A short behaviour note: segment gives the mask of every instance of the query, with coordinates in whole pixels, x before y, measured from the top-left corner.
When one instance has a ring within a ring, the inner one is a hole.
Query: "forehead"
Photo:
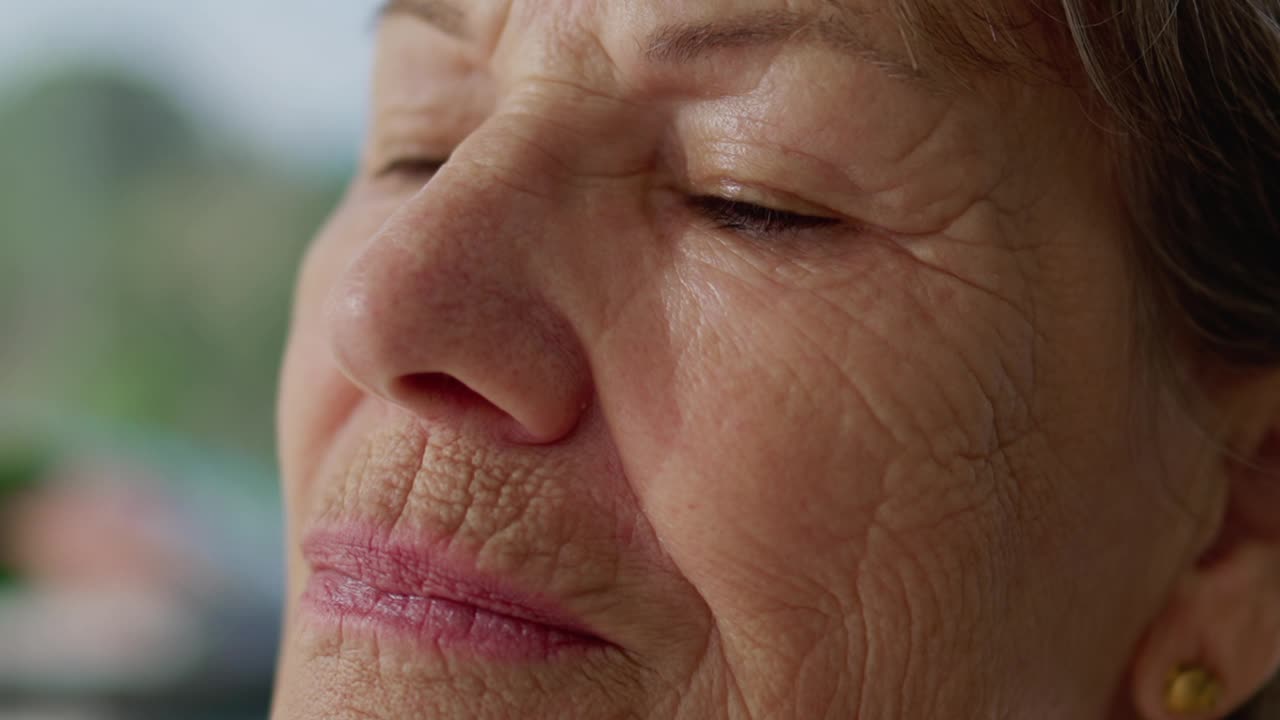
[[[830,45],[875,62],[902,76],[963,81],[973,75],[1054,67],[1060,54],[1057,16],[1040,4],[1019,0],[701,0],[696,3],[677,0],[386,0],[378,16],[411,15],[449,34],[492,45],[509,24],[527,28],[552,19],[560,35],[576,29],[637,42],[636,37],[647,34],[647,50],[659,44],[668,56],[696,55],[698,47],[761,44],[777,35],[812,33],[826,38]]]

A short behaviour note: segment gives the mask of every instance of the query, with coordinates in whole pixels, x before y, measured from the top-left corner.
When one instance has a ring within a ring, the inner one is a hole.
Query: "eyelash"
[[[694,211],[713,223],[717,229],[730,231],[748,236],[766,238],[804,230],[829,227],[840,223],[835,219],[780,210],[752,203],[711,195],[690,196],[688,203]],[[448,159],[406,157],[393,160],[381,167],[374,175],[379,178],[396,176],[411,179],[429,180],[445,163]]]
[[[785,211],[717,196],[695,196],[688,200],[695,211],[714,223],[717,228],[750,236],[771,237],[803,230],[829,227],[839,223],[837,219]]]

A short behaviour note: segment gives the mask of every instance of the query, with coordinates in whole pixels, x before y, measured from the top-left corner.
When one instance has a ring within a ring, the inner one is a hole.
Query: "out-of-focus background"
[[[0,0],[0,718],[96,720],[146,718],[265,718],[282,600],[281,524],[273,447],[273,397],[295,262],[334,201],[354,161],[363,115],[375,1],[249,0]]]

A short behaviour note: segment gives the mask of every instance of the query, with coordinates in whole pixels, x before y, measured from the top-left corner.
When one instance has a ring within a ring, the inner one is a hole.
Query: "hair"
[[[1102,17],[1088,0],[1061,0],[1066,22],[1091,88],[1119,122],[1123,178],[1138,239],[1137,247],[1152,270],[1153,291],[1164,327],[1180,332],[1202,352],[1235,366],[1274,367],[1280,362],[1280,0],[1134,0]]]

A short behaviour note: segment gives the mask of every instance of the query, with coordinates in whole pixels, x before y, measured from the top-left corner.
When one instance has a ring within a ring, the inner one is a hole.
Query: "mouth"
[[[313,572],[302,596],[303,607],[312,614],[349,628],[352,624],[364,625],[449,651],[466,651],[491,660],[512,662],[549,660],[571,653],[601,649],[612,645],[546,599],[509,587],[498,578],[487,577],[428,545],[398,542],[370,533],[321,530],[308,535],[301,549]]]

